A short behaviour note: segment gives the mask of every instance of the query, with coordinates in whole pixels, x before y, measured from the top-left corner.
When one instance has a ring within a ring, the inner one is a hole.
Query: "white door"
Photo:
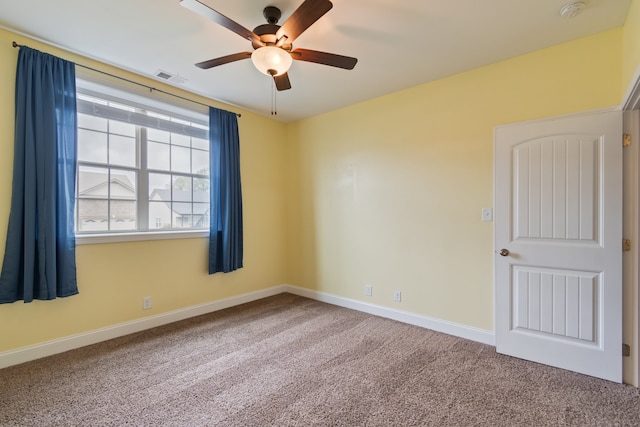
[[[531,122],[497,127],[495,135],[495,208],[496,342],[497,352],[618,382],[622,379],[622,112],[607,112]]]

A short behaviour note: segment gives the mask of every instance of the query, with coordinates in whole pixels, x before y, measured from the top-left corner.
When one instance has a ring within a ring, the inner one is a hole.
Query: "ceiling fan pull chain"
[[[276,95],[276,87],[275,80],[272,79],[272,98],[271,103],[272,101],[271,115],[277,115]]]

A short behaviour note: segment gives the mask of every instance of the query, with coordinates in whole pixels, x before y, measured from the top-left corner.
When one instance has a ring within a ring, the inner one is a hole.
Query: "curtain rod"
[[[122,77],[103,71],[94,68],[79,64],[74,63],[74,65],[99,73],[122,80],[136,85],[144,87],[148,89],[152,92],[154,91],[158,92],[184,100],[207,107],[212,107],[209,105],[201,102],[185,97],[178,95],[159,89]],[[14,41],[13,40],[12,45],[15,48],[25,47],[25,45],[21,45]],[[235,113],[238,118],[243,116],[239,113]]]

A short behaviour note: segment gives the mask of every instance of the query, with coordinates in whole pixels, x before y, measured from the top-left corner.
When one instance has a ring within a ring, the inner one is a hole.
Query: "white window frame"
[[[115,99],[125,99],[128,105],[139,105],[153,108],[156,112],[165,112],[173,116],[197,119],[208,126],[208,111],[207,107],[181,101],[177,98],[166,96],[158,92],[133,85],[129,85],[88,72],[82,72],[78,70],[76,74],[78,91],[86,93],[95,92],[100,97],[111,96]],[[148,229],[148,207],[137,207],[137,221],[145,223],[146,230],[114,231],[104,232],[102,231],[75,233],[76,245],[87,244],[157,240],[209,237],[209,229],[188,229],[158,230]],[[140,180],[143,188],[138,188],[138,196],[148,197],[148,176]],[[138,170],[143,170],[143,173],[148,174],[146,164],[142,166],[140,161],[147,155],[138,148]],[[118,166],[114,167],[121,169],[125,169]]]

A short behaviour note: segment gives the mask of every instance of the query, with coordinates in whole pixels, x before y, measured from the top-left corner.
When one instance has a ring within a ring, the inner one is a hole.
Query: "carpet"
[[[639,389],[497,354],[494,347],[289,294],[283,294],[0,370],[0,425],[5,426],[545,426],[640,426],[640,396]]]

